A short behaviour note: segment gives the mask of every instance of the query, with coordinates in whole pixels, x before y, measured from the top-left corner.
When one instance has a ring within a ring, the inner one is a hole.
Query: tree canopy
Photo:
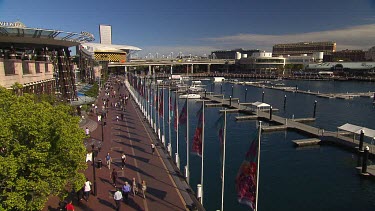
[[[71,115],[71,107],[67,105],[56,105],[54,106],[47,102],[37,100],[35,96],[27,94],[20,96],[15,95],[4,88],[0,87],[0,198],[1,204],[0,209],[11,210],[42,210],[50,195],[58,195],[70,188],[81,188],[85,180],[83,171],[87,166],[84,159],[86,154],[86,149],[83,144],[83,140],[85,136],[84,131],[79,128],[79,118]]]

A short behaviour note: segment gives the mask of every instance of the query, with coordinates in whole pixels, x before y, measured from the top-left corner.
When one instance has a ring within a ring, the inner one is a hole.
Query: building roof
[[[39,44],[43,45],[62,46],[67,47],[76,46],[81,43],[90,42],[94,40],[94,36],[90,33],[83,31],[79,33],[71,32],[66,32],[59,30],[48,29],[32,28],[27,27],[21,22],[0,22],[0,42],[12,43]]]
[[[86,49],[93,53],[94,52],[115,52],[134,51],[138,51],[143,50],[139,48],[134,46],[124,45],[105,44],[95,43],[86,43],[82,45]]]
[[[338,128],[338,129],[350,132],[357,134],[360,134],[362,130],[364,134],[364,135],[368,137],[375,138],[375,130],[370,129],[365,127],[355,125],[347,123],[339,127]]]

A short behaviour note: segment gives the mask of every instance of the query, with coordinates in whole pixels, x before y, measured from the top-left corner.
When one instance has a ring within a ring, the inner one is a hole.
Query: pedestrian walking
[[[128,200],[128,197],[131,190],[131,187],[127,181],[126,181],[122,188],[123,196],[126,201]]]
[[[141,187],[143,197],[145,200],[145,195],[147,188],[147,186],[145,180],[142,180]]]
[[[114,198],[116,206],[116,210],[119,211],[121,206],[121,201],[123,198],[122,194],[119,188],[117,188],[117,190],[114,195]]]
[[[90,182],[88,178],[86,178],[86,182],[84,184],[84,192],[85,200],[88,201],[90,195],[91,189],[91,187],[92,183]]]
[[[89,131],[88,127],[85,128],[85,133],[88,138],[90,135],[90,129]]]
[[[101,121],[102,117],[103,116],[99,115],[97,117],[99,123]]]
[[[138,185],[134,177],[132,179],[132,189],[133,195],[134,197],[137,193],[138,195]]]
[[[121,159],[122,163],[122,170],[125,166],[126,157],[125,153],[122,153]]]
[[[110,152],[108,152],[105,158],[108,169],[110,169],[110,167],[112,159],[109,153]]]
[[[116,119],[117,123],[119,120],[119,116],[117,114]]]
[[[114,167],[113,170],[110,175],[110,177],[112,180],[114,186],[116,189],[116,183],[117,177],[118,175],[116,170],[115,169]]]
[[[151,146],[152,154],[154,154],[155,150],[155,146],[152,142]]]
[[[72,200],[68,201],[70,202],[65,206],[66,211],[74,211],[75,209],[72,203]]]

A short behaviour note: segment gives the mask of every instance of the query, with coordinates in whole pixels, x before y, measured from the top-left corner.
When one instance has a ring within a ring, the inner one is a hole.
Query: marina
[[[362,192],[365,186],[361,185],[361,178],[355,168],[358,164],[358,152],[359,140],[357,135],[346,131],[338,131],[338,127],[344,123],[349,122],[370,127],[373,121],[368,114],[372,112],[372,104],[370,98],[360,97],[352,99],[349,104],[361,105],[360,110],[349,107],[347,113],[366,114],[361,116],[337,116],[344,113],[342,103],[347,102],[337,99],[319,98],[315,95],[307,95],[303,93],[293,92],[289,93],[281,90],[270,89],[225,83],[215,83],[211,86],[210,81],[204,81],[207,90],[200,93],[201,99],[189,99],[189,142],[192,142],[192,137],[197,124],[196,113],[204,100],[207,120],[205,137],[207,146],[206,171],[204,191],[205,195],[205,202],[204,207],[208,210],[216,209],[219,203],[218,188],[219,160],[215,159],[218,154],[215,119],[226,110],[229,119],[228,124],[228,154],[230,158],[227,162],[228,181],[234,180],[242,159],[240,154],[245,154],[249,139],[260,119],[263,123],[262,130],[263,130],[261,172],[260,188],[262,193],[267,193],[266,199],[261,193],[259,201],[265,201],[272,200],[281,203],[285,200],[298,197],[302,183],[304,189],[314,189],[317,184],[323,184],[327,188],[314,190],[320,192],[330,192],[332,200],[338,197],[335,193],[346,190],[338,189],[343,182],[350,185],[367,198],[373,197]],[[190,160],[190,184],[193,190],[197,191],[196,187],[199,182],[200,167],[201,158],[191,155]],[[236,197],[232,181],[225,184],[226,193],[225,206],[238,210],[247,210],[246,206],[236,203]],[[180,141],[186,139],[185,135],[186,126],[182,126],[178,135],[180,142],[179,147],[181,172],[186,164],[186,146]],[[343,210],[348,210],[334,203],[325,202],[324,207],[317,204],[310,204],[308,210],[324,209],[328,206]],[[294,204],[284,206],[282,210],[296,210],[304,201],[302,197]],[[364,145],[370,147],[371,158],[374,153],[374,147],[371,139],[366,139]],[[320,140],[319,144],[315,141],[300,142],[301,147],[295,147],[293,140],[305,140],[307,139]],[[175,141],[176,131],[172,130],[171,136],[173,153],[177,148]],[[271,210],[278,207],[268,203],[260,203],[262,209]],[[273,194],[277,188],[282,189],[286,184],[289,188],[288,193]],[[285,175],[272,176],[271,170],[285,172]],[[310,82],[298,82],[301,87],[315,85]],[[272,116],[267,106],[279,108],[276,116],[272,108]],[[308,185],[310,177],[318,177],[314,184]],[[341,165],[341,159],[347,160],[352,165]],[[179,99],[179,111],[183,105],[186,99]],[[330,168],[336,169],[328,176],[324,174]],[[323,200],[317,195],[308,195],[316,200]],[[302,177],[298,174],[294,174],[295,171],[310,175]],[[256,109],[255,105],[264,106],[261,110]],[[309,163],[309,168],[298,163]],[[336,93],[343,93],[347,90],[337,90]],[[172,100],[176,95],[178,91],[171,94]],[[334,83],[331,81],[320,87]],[[287,85],[291,81],[282,81]],[[332,160],[332,156],[341,158]],[[165,95],[165,103],[169,99]],[[363,85],[362,89],[370,88]],[[372,207],[371,203],[364,206]],[[340,113],[334,110],[340,108]],[[364,207],[363,200],[360,205]],[[320,175],[325,175],[324,180]],[[291,182],[290,177],[294,178]],[[165,92],[169,89],[165,88]]]

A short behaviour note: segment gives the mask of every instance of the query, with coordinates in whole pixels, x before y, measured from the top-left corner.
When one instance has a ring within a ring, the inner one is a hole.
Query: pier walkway
[[[346,99],[344,100],[352,99],[356,97],[358,97],[373,98],[375,93],[374,91],[350,93],[349,92],[345,93],[326,93],[316,92],[308,90],[300,90],[296,87],[290,87],[274,85],[267,85],[263,83],[257,82],[230,82],[228,83],[243,85],[247,85],[260,88],[265,88],[270,89],[279,90],[287,92],[301,93],[302,94],[314,95],[318,97],[325,98],[329,98]]]
[[[323,142],[328,142],[352,149],[356,149],[359,145],[359,141],[351,137],[345,136],[335,131],[327,131],[322,128],[319,128],[305,124],[297,119],[296,120],[282,117],[278,116],[273,113],[271,118],[271,113],[260,110],[252,110],[248,105],[248,103],[239,103],[239,101],[230,101],[230,99],[224,99],[222,95],[213,95],[201,93],[202,98],[210,101],[217,106],[227,107],[231,111],[236,111],[248,115],[250,120],[260,119],[269,122],[271,126],[265,126],[263,131],[272,131],[290,129],[298,131],[306,134],[312,137],[319,138]],[[375,156],[375,145],[368,143],[364,143],[364,146],[369,146],[370,150],[369,151],[370,155]]]
[[[168,211],[199,210],[204,211],[204,209],[197,200],[182,174],[179,171],[154,133],[145,120],[141,112],[132,98],[127,104],[125,112],[113,106],[108,108],[108,115],[105,119],[107,125],[103,127],[104,135],[102,145],[96,159],[100,159],[104,162],[102,168],[96,168],[97,196],[90,195],[89,200],[78,201],[75,193],[71,194],[67,199],[73,199],[73,203],[76,211],[116,210],[115,203],[113,195],[116,190],[112,183],[110,175],[113,169],[118,172],[117,187],[121,188],[127,180],[130,185],[132,178],[135,178],[139,186],[139,194],[134,196],[131,193],[128,200],[121,203],[121,210]],[[91,130],[90,137],[86,142],[86,146],[89,152],[91,149],[91,143],[95,142],[97,143],[102,140],[102,127],[101,122],[98,122],[96,114],[92,114],[80,125],[83,129],[87,127]],[[119,101],[119,93],[129,95],[129,90],[123,85],[112,80],[113,89],[119,92],[115,98],[109,97],[109,105]],[[43,210],[60,210],[58,206],[60,200],[56,197],[50,197]],[[92,162],[88,161],[88,167],[84,173],[87,178],[93,183],[94,180]],[[140,184],[142,180],[146,180],[147,186],[146,196],[144,200],[140,192]],[[104,92],[103,89],[95,103],[100,111],[103,104]],[[110,170],[105,163],[105,157],[108,151],[113,159]],[[127,158],[125,168],[121,170],[121,156],[124,152]],[[157,146],[154,155],[151,150],[151,142]],[[120,116],[122,111],[124,115],[124,120],[116,120],[116,116]],[[125,80],[121,78],[122,83]]]

